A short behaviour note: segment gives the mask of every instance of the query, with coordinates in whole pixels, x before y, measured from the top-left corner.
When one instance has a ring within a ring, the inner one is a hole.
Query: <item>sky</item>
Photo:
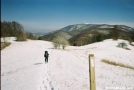
[[[69,25],[76,24],[81,24],[85,23],[94,24],[105,24],[116,25],[114,24],[122,25],[126,25],[132,27],[134,27],[134,0],[1,0],[1,21],[16,21],[20,23],[24,28],[25,31],[34,32],[32,33],[40,32],[45,33],[60,29]]]

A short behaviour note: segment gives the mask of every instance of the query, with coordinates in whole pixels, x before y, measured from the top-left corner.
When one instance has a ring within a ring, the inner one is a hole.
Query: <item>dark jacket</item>
[[[49,57],[48,51],[45,51],[44,57]]]

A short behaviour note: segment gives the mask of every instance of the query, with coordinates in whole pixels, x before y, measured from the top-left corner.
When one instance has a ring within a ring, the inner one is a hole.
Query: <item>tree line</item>
[[[29,32],[25,32],[23,27],[19,22],[13,21],[1,21],[1,37],[17,37],[15,38],[19,41],[26,41],[26,39],[30,39],[35,40],[36,38],[33,34]]]
[[[70,44],[74,46],[80,46],[96,42],[98,42],[102,41],[106,39],[111,39],[115,40],[122,39],[127,40],[131,43],[132,42],[134,42],[134,36],[132,33],[131,35],[127,33],[122,31],[122,30],[119,29],[117,25],[115,25],[113,29],[110,30],[109,34],[106,34],[95,31],[92,31],[92,34],[91,31],[87,30],[89,31],[85,32],[85,34],[80,34],[75,37],[76,38],[69,39]]]

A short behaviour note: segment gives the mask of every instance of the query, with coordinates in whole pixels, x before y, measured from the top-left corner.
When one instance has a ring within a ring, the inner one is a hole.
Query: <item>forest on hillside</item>
[[[1,37],[16,37],[18,41],[26,41],[26,39],[30,39],[34,40],[37,39],[33,34],[29,32],[25,32],[24,29],[24,28],[19,22],[15,21],[1,21]]]
[[[115,40],[122,39],[127,40],[131,43],[132,42],[134,42],[134,35],[126,32],[120,29],[119,29],[117,25],[115,25],[114,28],[110,29],[109,29],[108,33],[109,32],[108,34],[102,33],[104,32],[99,32],[100,28],[96,28],[98,29],[91,31],[93,30],[88,29],[90,30],[85,30],[85,31],[81,33],[76,35],[73,37],[69,39],[70,44],[74,46],[80,46],[89,44],[102,41],[106,39],[111,39]],[[107,31],[107,28],[106,29]]]

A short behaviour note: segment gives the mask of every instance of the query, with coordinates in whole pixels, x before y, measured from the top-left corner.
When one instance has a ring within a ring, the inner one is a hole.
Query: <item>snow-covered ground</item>
[[[128,48],[132,50],[128,50],[117,47],[118,43],[124,41],[124,40],[113,41],[112,39],[105,40],[105,41],[92,44],[79,47],[68,46],[65,50],[59,50],[53,49],[53,46],[51,42],[35,40],[30,40],[23,42],[16,42],[14,37],[9,38],[6,40],[12,43],[12,44],[1,51],[1,90],[89,90],[89,68],[88,55],[90,54],[94,54],[95,56],[95,61],[96,83],[96,90],[109,90],[105,87],[128,87],[132,88],[128,90],[134,90],[134,70],[133,70],[126,68],[111,65],[101,62],[102,59],[105,59],[117,62],[120,62],[129,65],[134,66],[134,46],[131,46],[128,44]],[[45,64],[44,53],[47,50],[49,53],[49,62]],[[129,43],[126,40],[125,42]],[[124,89],[122,90],[126,90],[128,89]]]

